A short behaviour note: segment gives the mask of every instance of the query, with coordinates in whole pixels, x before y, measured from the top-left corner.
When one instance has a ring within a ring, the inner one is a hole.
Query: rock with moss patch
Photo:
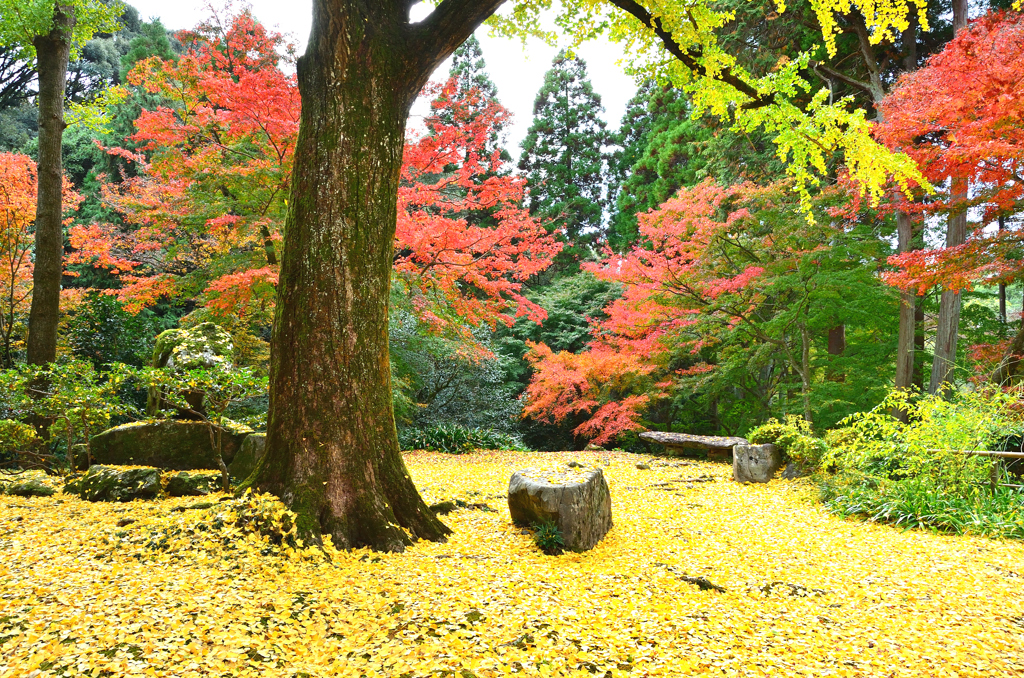
[[[109,429],[91,439],[92,460],[94,464],[151,466],[171,470],[204,470],[220,468],[215,444],[216,432],[212,441],[209,426],[201,422],[164,420],[127,424]],[[222,434],[223,458],[226,465],[232,462],[248,433],[225,430]]]
[[[222,489],[222,474],[218,471],[180,471],[172,473],[165,474],[165,490],[168,496],[174,497],[193,496],[205,496]]]
[[[508,502],[513,522],[524,527],[553,523],[561,534],[565,550],[583,551],[593,548],[612,527],[611,500],[607,483],[600,468],[582,468],[569,471],[559,470],[528,469],[514,473],[509,483]]]
[[[0,488],[0,494],[6,494],[14,496],[25,497],[46,497],[51,496],[56,493],[56,489],[37,478],[31,478],[27,479],[15,480]]]
[[[262,433],[254,433],[247,436],[242,443],[240,449],[228,466],[228,470],[231,477],[240,482],[245,480],[252,474],[265,452],[266,435]]]
[[[124,502],[139,499],[154,499],[161,493],[161,483],[160,470],[156,468],[138,467],[122,467],[93,465],[85,474],[71,480],[63,487],[66,494],[74,494],[88,501],[113,501]]]
[[[180,371],[209,368],[219,364],[230,363],[234,348],[230,333],[214,323],[206,322],[191,328],[179,328],[168,330],[157,336],[151,363],[152,367],[170,369]],[[163,406],[160,389],[150,388],[147,401],[147,412],[151,415],[156,415]],[[185,399],[194,411],[204,413],[201,392],[183,394]]]

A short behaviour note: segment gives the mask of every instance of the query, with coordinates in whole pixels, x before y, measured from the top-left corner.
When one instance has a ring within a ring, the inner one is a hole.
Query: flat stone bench
[[[739,437],[709,436],[650,431],[641,433],[638,435],[643,440],[663,445],[670,454],[678,454],[683,450],[706,450],[710,456],[719,456],[727,458],[731,455],[733,447],[737,445],[746,445],[750,443],[744,438]]]

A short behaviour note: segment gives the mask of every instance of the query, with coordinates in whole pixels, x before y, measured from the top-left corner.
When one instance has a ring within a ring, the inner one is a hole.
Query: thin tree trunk
[[[896,373],[895,382],[896,388],[909,389],[913,384],[915,356],[915,316],[916,296],[912,290],[900,291],[899,298],[899,322]],[[911,251],[913,244],[912,220],[906,213],[900,212],[896,214],[899,253]]]
[[[935,339],[935,346],[929,393],[934,394],[938,393],[944,384],[950,383],[955,365],[959,321],[962,301],[960,291],[943,290],[940,299],[940,306]],[[966,241],[967,223],[967,215],[966,208],[961,208],[949,213],[946,240],[946,248],[962,245]],[[967,179],[954,177],[951,183],[951,198],[954,203],[967,199]]]
[[[999,365],[990,378],[993,383],[1000,386],[1010,386],[1016,379],[1020,370],[1021,357],[1024,353],[1024,318],[1021,323],[1010,345],[1006,350]]]
[[[30,364],[42,365],[52,362],[56,356],[57,334],[63,253],[62,196],[63,169],[61,148],[63,132],[66,126],[64,119],[64,95],[70,51],[71,32],[75,24],[74,7],[55,4],[52,30],[46,35],[36,36],[33,42],[37,53],[39,90],[38,95],[38,116],[37,201],[32,299],[30,309],[27,343],[27,359]]]
[[[999,316],[1002,323],[1006,324],[1008,320],[1007,315],[1007,309],[1006,304],[1007,300],[1006,295],[1007,288],[1005,283],[999,283],[998,289]],[[1005,230],[1005,216],[1001,214],[998,218],[998,230],[1001,232]]]
[[[809,330],[805,327],[801,327],[801,370],[803,413],[804,418],[808,423],[812,422],[811,396],[810,361],[810,346],[811,344]]]
[[[297,64],[302,111],[283,246],[271,362],[270,410],[266,454],[246,484],[278,495],[297,515],[300,535],[313,541],[330,534],[336,546],[401,551],[411,538],[441,539],[450,532],[430,511],[415,488],[399,451],[393,411],[388,346],[388,310],[398,187],[406,119],[415,97],[432,72],[503,0],[445,0],[421,24],[408,24],[409,1],[396,0],[368,3],[314,0],[313,26],[307,51]]]
[[[895,388],[908,389],[915,384],[915,354],[917,347],[917,315],[924,310],[917,305],[916,296],[913,291],[901,291],[899,295],[899,316]],[[908,3],[907,12],[908,27],[901,33],[901,45],[903,53],[902,65],[904,72],[911,72],[917,68],[917,41],[918,19],[915,6]],[[896,212],[898,242],[897,246],[899,254],[914,250],[913,221],[908,213]],[[904,422],[907,418],[907,412],[900,410],[892,414]]]

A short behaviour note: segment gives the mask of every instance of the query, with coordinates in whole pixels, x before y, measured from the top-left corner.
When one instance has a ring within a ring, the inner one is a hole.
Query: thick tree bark
[[[955,364],[959,321],[962,302],[960,292],[951,290],[943,290],[941,294],[939,314],[936,330],[934,353],[929,393],[937,394],[943,385],[950,382]],[[946,239],[946,247],[958,246],[965,242],[967,231],[967,216],[966,209],[957,209],[949,214]],[[967,179],[954,177],[951,184],[951,195],[954,202],[965,200],[967,196]]]
[[[503,0],[445,0],[420,24],[408,24],[408,0],[378,2],[315,0],[313,23],[308,49],[297,65],[302,112],[283,247],[271,365],[271,396],[266,455],[246,484],[278,495],[298,516],[300,534],[315,541],[329,534],[336,546],[401,551],[411,538],[441,539],[450,532],[430,511],[419,495],[400,455],[393,413],[388,348],[388,310],[398,187],[407,113],[430,74]]]
[[[30,364],[43,365],[53,361],[56,355],[60,292],[63,263],[62,185],[63,181],[62,156],[62,137],[66,125],[64,119],[64,95],[71,44],[71,33],[75,23],[74,7],[57,4],[54,10],[52,30],[46,35],[36,36],[33,42],[37,53],[39,90],[38,95],[38,116],[37,201],[32,299],[30,309],[27,343],[27,359]]]

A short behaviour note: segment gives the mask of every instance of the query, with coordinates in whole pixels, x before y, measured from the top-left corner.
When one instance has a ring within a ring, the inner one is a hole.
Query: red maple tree
[[[140,115],[134,140],[144,143],[142,153],[108,149],[139,163],[138,177],[105,184],[105,200],[121,212],[128,226],[94,224],[73,229],[72,245],[79,250],[71,260],[108,268],[119,275],[123,284],[118,294],[131,310],[141,308],[164,296],[193,295],[200,288],[202,303],[216,315],[258,313],[265,317],[273,302],[278,263],[274,245],[280,239],[299,116],[299,96],[294,76],[281,71],[281,36],[266,32],[246,11],[226,22],[212,20],[181,36],[188,50],[176,63],[155,58],[140,62],[129,78],[174,103]],[[522,315],[540,321],[544,311],[521,295],[523,282],[548,267],[561,245],[521,205],[526,182],[512,175],[493,143],[495,131],[508,121],[508,111],[476,90],[460,91],[455,81],[428,87],[424,94],[435,97],[425,134],[410,134],[406,144],[395,238],[395,270],[422,320],[435,327],[507,323]]]
[[[36,164],[30,157],[21,154],[0,153],[0,367],[11,367],[20,323],[29,310],[33,283],[32,251],[34,243],[33,229],[36,215],[36,195],[37,191]],[[67,211],[74,211],[81,199],[68,180],[64,177],[62,202]],[[69,306],[62,304],[66,311]]]
[[[970,181],[970,196],[966,201],[942,190],[933,199],[908,201],[898,207],[903,211],[933,213],[979,206],[983,211],[982,226],[996,217],[1015,213],[1024,199],[1024,59],[1024,14],[995,11],[971,23],[918,71],[904,75],[881,106],[885,121],[878,129],[878,137],[892,148],[907,153],[918,162],[925,176],[937,186],[951,176]],[[885,275],[888,282],[905,289],[915,288],[921,293],[938,285],[950,290],[968,289],[976,283],[1009,282],[1020,277],[1024,234],[1013,223],[1008,231],[978,228],[964,244],[940,250],[925,249],[904,253],[889,259],[898,269]]]

